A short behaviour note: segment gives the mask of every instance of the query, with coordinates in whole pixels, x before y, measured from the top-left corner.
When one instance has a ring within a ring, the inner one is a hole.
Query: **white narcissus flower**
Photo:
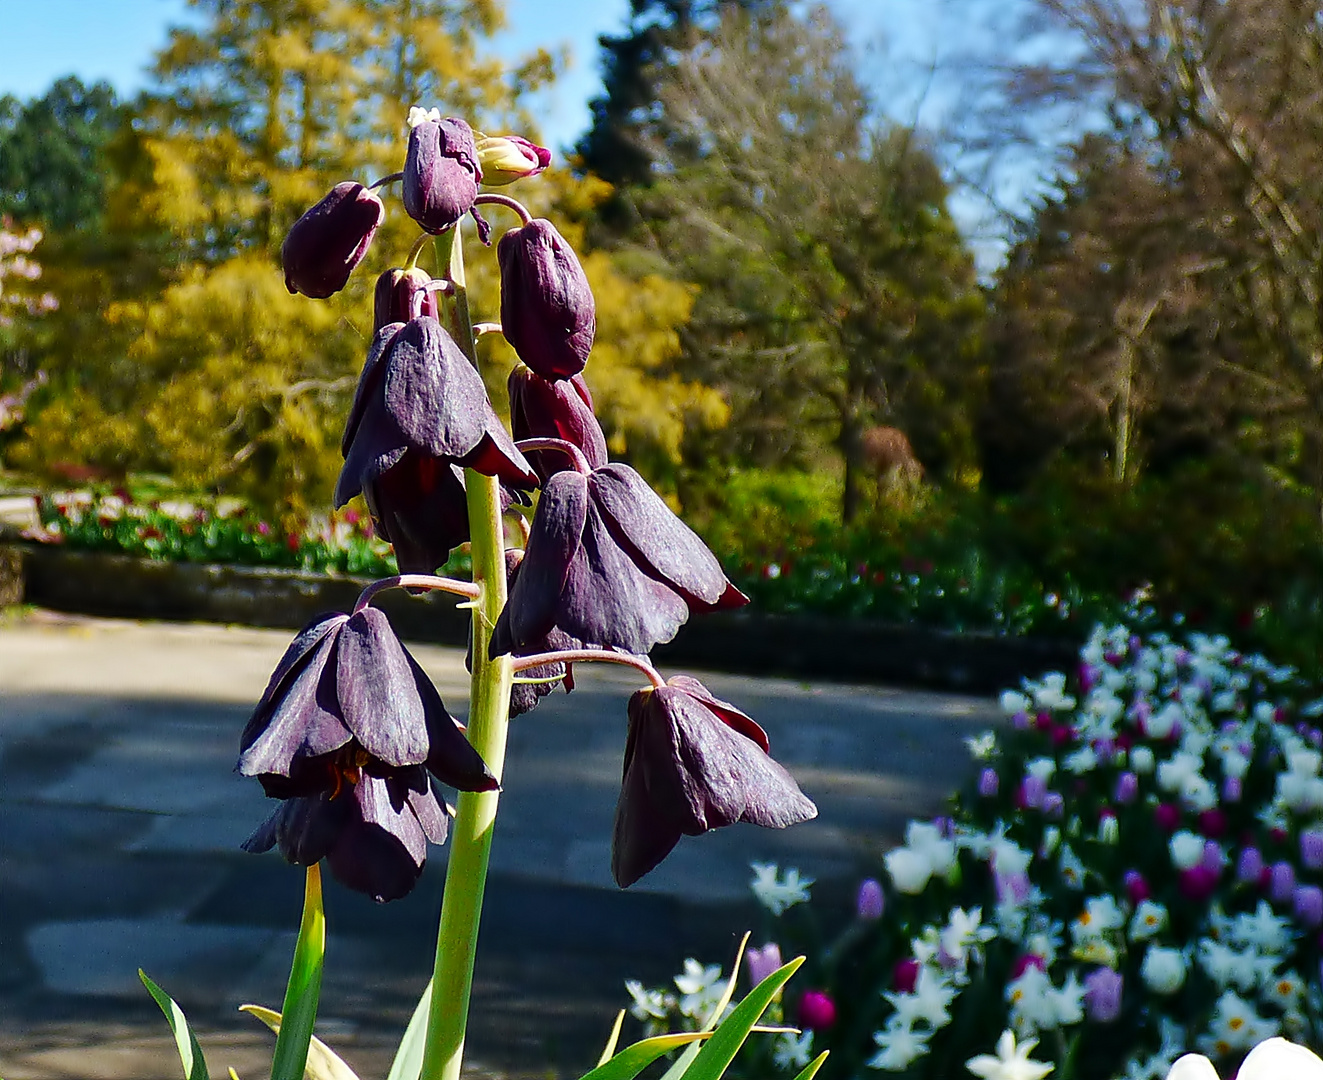
[[[1001,710],[1009,716],[1028,711],[1031,705],[1030,699],[1023,693],[1008,690],[1002,693],[1000,699]]]
[[[1182,830],[1175,833],[1169,841],[1169,848],[1174,866],[1180,870],[1188,870],[1200,864],[1203,858],[1205,847],[1204,837],[1186,830]]]
[[[1129,762],[1132,770],[1139,774],[1146,774],[1152,772],[1155,766],[1155,758],[1152,750],[1146,746],[1136,746],[1129,753]]]
[[[1065,711],[1075,708],[1075,698],[1065,693],[1066,676],[1058,672],[1052,672],[1045,675],[1039,684],[1030,686],[1036,708],[1051,711]]]
[[[986,731],[978,735],[966,738],[966,745],[974,759],[980,761],[990,760],[994,756],[996,749],[996,733],[992,731]]]
[[[1260,899],[1254,914],[1242,913],[1232,921],[1228,931],[1228,937],[1232,944],[1239,946],[1252,946],[1262,952],[1279,953],[1290,947],[1293,935],[1290,921],[1275,914],[1267,901]]]
[[[781,1033],[775,1040],[772,1054],[774,1063],[783,1070],[801,1069],[809,1064],[812,1054],[813,1031],[805,1031],[797,1036],[790,1032]]]
[[[1150,900],[1143,900],[1137,907],[1131,920],[1128,933],[1131,941],[1142,941],[1147,940],[1163,929],[1168,922],[1168,912],[1163,904]]]
[[[869,1068],[892,1071],[906,1070],[912,1062],[928,1052],[928,1040],[932,1032],[916,1031],[906,1024],[889,1024],[887,1030],[873,1033],[874,1041],[880,1051],[867,1062]]]
[[[684,961],[684,972],[674,977],[674,981],[683,996],[679,999],[678,1008],[683,1015],[697,1019],[705,1019],[720,999],[724,988],[721,967],[717,965],[704,966],[695,959],[689,958]]]
[[[906,846],[926,858],[932,868],[932,873],[937,876],[945,877],[955,865],[957,854],[955,842],[945,837],[940,829],[934,823],[911,820],[906,827]]]
[[[1017,1046],[1014,1032],[1006,1029],[998,1039],[996,1056],[988,1055],[978,1055],[966,1061],[966,1068],[975,1076],[985,1080],[1041,1080],[1054,1070],[1054,1064],[1033,1061],[1029,1055],[1037,1045],[1037,1040],[1028,1040]]]
[[[756,898],[775,916],[780,916],[787,908],[810,899],[808,888],[815,882],[813,878],[801,878],[796,868],[788,868],[782,878],[776,863],[767,864],[753,863],[751,867],[755,875],[751,883],[751,888]]]
[[[633,1001],[629,1011],[638,1020],[657,1019],[665,1019],[670,1005],[674,1004],[674,999],[670,999],[660,989],[647,989],[637,980],[627,980],[625,986]]]

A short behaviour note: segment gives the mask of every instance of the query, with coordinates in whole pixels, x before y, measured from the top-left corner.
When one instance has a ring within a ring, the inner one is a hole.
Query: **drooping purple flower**
[[[341,883],[380,902],[401,898],[414,888],[425,864],[427,843],[442,844],[447,836],[447,813],[432,790],[426,771],[420,765],[385,778],[367,775],[338,793],[327,792],[284,800],[274,814],[243,843],[244,850],[258,854],[276,847],[287,861],[307,867],[325,858],[332,873]]]
[[[249,850],[266,850],[277,844],[286,858],[305,865],[337,850],[331,869],[346,884],[380,898],[392,898],[404,879],[402,854],[407,854],[415,881],[424,858],[419,837],[445,838],[444,815],[434,801],[427,774],[461,790],[491,790],[499,785],[444,706],[431,681],[401,644],[381,611],[370,607],[353,615],[323,615],[301,630],[280,661],[241,736],[238,772],[258,778],[268,796],[288,801],[245,843]]]
[[[1109,968],[1101,967],[1090,973],[1084,980],[1084,1001],[1090,1019],[1100,1023],[1112,1023],[1119,1017],[1122,1003],[1123,976]]]
[[[571,471],[557,472],[546,481],[534,516],[523,566],[491,638],[491,657],[522,648],[544,637],[554,625],[587,644],[621,648],[636,654],[646,654],[656,643],[669,641],[690,613],[742,606],[748,599],[729,583],[712,553],[631,468],[616,462],[586,475]]]
[[[533,438],[555,438],[570,442],[581,450],[590,468],[597,469],[609,463],[605,437],[594,413],[591,394],[581,374],[568,379],[552,381],[543,378],[522,365],[517,365],[510,374],[507,384],[510,403],[512,433],[516,442]],[[544,483],[555,472],[574,467],[567,453],[552,451],[529,451],[526,456]]]
[[[440,315],[436,292],[424,291],[432,280],[426,272],[416,267],[409,270],[394,268],[384,271],[378,278],[374,291],[374,311],[373,330],[374,336],[384,327],[392,323],[404,323],[413,319],[415,301],[422,292],[420,314],[436,319]]]
[[[499,477],[505,486],[530,488],[537,478],[492,409],[480,376],[436,320],[424,315],[405,324],[387,324],[373,339],[341,440],[345,460],[333,497],[338,508],[361,490],[382,536],[393,544],[401,572],[430,573],[446,561],[451,548],[469,538],[462,466]]]
[[[443,119],[424,119],[414,124],[410,132],[403,175],[402,194],[406,211],[424,231],[436,235],[452,227],[467,213],[472,211],[482,177],[472,130],[462,118],[448,117]]]
[[[878,921],[884,913],[885,903],[884,893],[880,882],[873,878],[867,878],[860,883],[856,899],[856,916],[863,921]]]
[[[616,810],[612,850],[612,874],[621,887],[629,886],[658,865],[682,837],[741,822],[781,828],[816,817],[816,806],[803,795],[792,776],[768,755],[768,741],[760,726],[733,706],[714,697],[700,682],[679,675],[662,688],[640,690],[631,697],[621,793]]]
[[[503,334],[523,362],[536,373],[549,380],[569,378],[583,370],[592,347],[596,328],[595,303],[589,284],[575,253],[549,221],[538,219],[504,234],[497,246],[500,269],[500,309]]]
[[[281,258],[287,290],[291,293],[300,293],[313,298],[326,298],[343,289],[351,273],[361,260],[384,217],[384,206],[379,198],[361,184],[345,182],[335,186],[330,193],[303,215],[291,228],[282,245]]]

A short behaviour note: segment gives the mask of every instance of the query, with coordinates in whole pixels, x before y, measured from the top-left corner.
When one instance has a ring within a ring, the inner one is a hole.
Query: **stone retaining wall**
[[[679,665],[736,672],[929,687],[986,693],[1017,685],[1022,678],[1074,666],[1078,642],[958,633],[854,619],[766,614],[747,609],[694,617],[673,641],[654,650],[654,659],[663,666]],[[242,566],[162,562],[30,544],[0,545],[0,605],[17,600],[20,576],[24,602],[61,611],[115,617],[231,623],[296,630],[321,611],[350,609],[365,579]],[[403,639],[464,647],[468,637],[468,613],[455,609],[455,598],[435,592],[416,598],[394,589],[373,600],[388,614]]]

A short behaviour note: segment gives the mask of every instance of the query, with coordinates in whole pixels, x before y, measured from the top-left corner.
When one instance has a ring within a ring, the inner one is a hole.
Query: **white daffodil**
[[[956,989],[930,967],[925,966],[920,970],[912,995],[915,999],[914,1007],[916,1019],[926,1022],[934,1031],[950,1023],[949,1007],[956,995]]]
[[[1146,746],[1138,746],[1131,749],[1129,753],[1129,763],[1132,770],[1138,774],[1144,774],[1151,773],[1155,767],[1155,758],[1152,750]]]
[[[973,759],[979,761],[988,761],[995,755],[997,743],[995,732],[989,730],[978,735],[966,738],[965,742]]]
[[[929,859],[922,854],[902,845],[884,855],[884,864],[895,888],[898,892],[908,895],[919,895],[924,891],[933,873],[933,868]]]
[[[995,1055],[978,1055],[966,1061],[966,1068],[975,1076],[985,1080],[1040,1080],[1054,1070],[1054,1064],[1034,1061],[1029,1056],[1037,1044],[1037,1040],[1030,1039],[1017,1046],[1014,1032],[1006,1029],[999,1038]]]
[[[756,898],[775,916],[779,916],[790,907],[810,899],[808,888],[815,882],[813,878],[801,878],[798,870],[792,867],[786,870],[784,876],[780,875],[778,866],[774,863],[767,864],[753,863],[751,867],[755,875],[750,886]]]
[[[1029,697],[1022,693],[1015,691],[1008,690],[1001,693],[1000,704],[1002,711],[1010,717],[1020,713],[1027,713],[1032,705]]]
[[[1055,1027],[1057,1015],[1056,1005],[1050,994],[1054,989],[1050,977],[1037,965],[1029,965],[1020,976],[1007,984],[1005,995],[1009,1007],[1009,1016],[1012,1026],[1021,1033],[1033,1033]]]
[[[912,820],[906,826],[906,846],[923,856],[929,861],[934,875],[944,877],[950,873],[956,862],[956,846],[954,841],[945,837],[940,829],[933,823]]]
[[[1261,984],[1261,994],[1266,1000],[1286,1012],[1294,1010],[1306,989],[1303,982],[1295,972],[1290,970],[1272,976]]]
[[[1075,890],[1081,890],[1085,887],[1086,869],[1083,863],[1068,845],[1062,845],[1059,861],[1059,871],[1066,886]]]
[[[1280,1038],[1271,1038],[1256,1045],[1243,1062],[1238,1073],[1238,1080],[1323,1080],[1323,1060],[1305,1047]]]
[[[1091,745],[1085,745],[1078,750],[1066,756],[1063,760],[1063,767],[1073,775],[1081,775],[1094,770],[1098,763],[1098,757]]]
[[[1275,914],[1267,901],[1260,899],[1254,914],[1242,913],[1233,920],[1227,932],[1228,940],[1239,947],[1251,946],[1263,953],[1282,953],[1291,946],[1293,935],[1290,921]]]
[[[1136,942],[1148,940],[1164,928],[1168,921],[1168,912],[1163,904],[1150,900],[1144,900],[1139,903],[1130,922],[1128,933],[1131,940]]]
[[[1049,757],[1040,756],[1025,763],[1025,775],[1040,780],[1045,784],[1049,784],[1055,774],[1057,766],[1055,760]]]
[[[1083,1002],[1084,988],[1078,979],[1075,971],[1071,971],[1067,977],[1066,982],[1059,988],[1053,987],[1047,993],[1047,1001],[1053,1013],[1054,1022],[1052,1026],[1061,1027],[1078,1023],[1083,1019],[1084,1013]]]
[[[1075,698],[1065,692],[1066,676],[1058,671],[1046,674],[1038,684],[1029,684],[1037,708],[1050,711],[1066,711],[1075,708]]]
[[[1173,864],[1178,870],[1188,870],[1200,864],[1203,858],[1205,847],[1205,842],[1202,836],[1186,830],[1182,830],[1175,833],[1169,841],[1169,848]]]
[[[892,1071],[906,1070],[912,1062],[928,1052],[928,1041],[931,1033],[926,1031],[915,1031],[912,1027],[902,1024],[889,1024],[886,1030],[872,1034],[879,1051],[866,1064],[873,1069]]]

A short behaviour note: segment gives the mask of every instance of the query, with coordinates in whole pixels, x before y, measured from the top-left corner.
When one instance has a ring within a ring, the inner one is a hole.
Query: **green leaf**
[[[325,945],[325,930],[320,873],[318,863],[307,867],[303,913],[281,1015],[282,1019],[273,1059],[271,1080],[303,1080],[319,1000]]]
[[[615,1053],[626,1012],[623,1008],[618,1013],[607,1042],[597,1064],[600,1066],[606,1063]]]
[[[768,976],[756,986],[716,1030],[683,1074],[684,1080],[719,1080],[755,1024],[783,986],[806,959],[801,955]]]
[[[410,1019],[392,1064],[386,1080],[417,1080],[421,1073],[433,984],[430,978]]]
[[[303,1080],[359,1080],[353,1070],[323,1042],[314,1036],[310,1040],[308,1045]],[[281,1014],[265,1007],[252,1004],[240,1005],[240,1011],[251,1014],[260,1020],[279,1036],[282,1027]]]
[[[139,969],[138,974],[145,987],[161,1009],[174,1036],[177,1050],[181,1060],[185,1080],[209,1080],[209,1075],[201,1049],[182,1010],[143,970]]]
[[[700,1030],[707,1031],[714,1029],[733,997],[737,983],[741,963],[751,932],[746,931],[737,950],[730,977],[723,994],[701,1026]],[[701,1049],[697,1043],[687,1049],[670,1067],[661,1080],[680,1080]]]
[[[829,1051],[824,1050],[799,1073],[794,1080],[812,1080],[823,1064],[829,1055]]]
[[[583,1076],[580,1080],[631,1080],[655,1060],[665,1054],[684,1045],[701,1041],[712,1037],[712,1032],[683,1032],[652,1037],[633,1044],[618,1053],[608,1061],[598,1066]]]

